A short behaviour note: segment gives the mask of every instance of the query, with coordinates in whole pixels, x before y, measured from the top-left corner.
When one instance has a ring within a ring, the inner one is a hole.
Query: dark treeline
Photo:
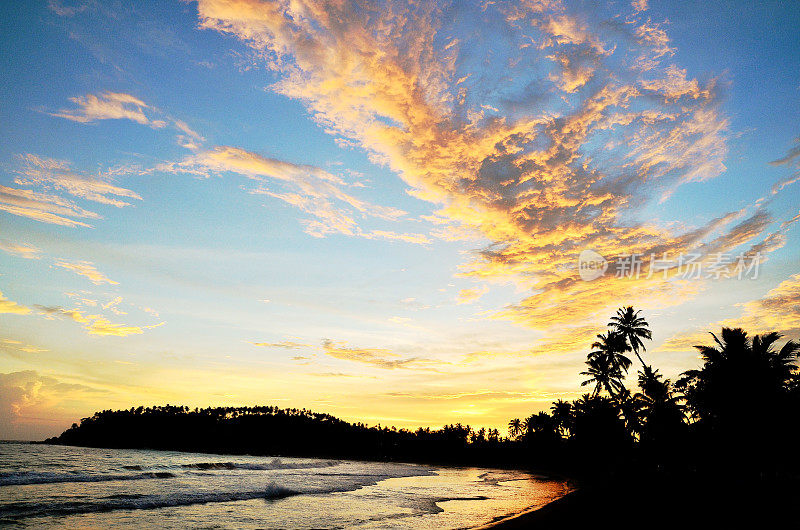
[[[416,431],[346,422],[330,415],[303,409],[283,409],[273,406],[194,408],[166,405],[114,411],[105,410],[83,419],[56,438],[47,439],[47,443],[100,447],[169,449],[186,451],[351,458],[361,459],[465,462],[473,460],[503,464],[496,449],[508,443],[495,428],[475,430],[463,424],[448,425],[440,429],[421,428]]]
[[[742,329],[723,328],[719,334],[710,333],[713,345],[696,345],[702,364],[700,368],[686,371],[673,383],[643,358],[651,332],[640,312],[626,306],[612,317],[605,333],[598,334],[587,357],[583,385],[592,388],[591,392],[572,402],[556,401],[549,410],[509,422],[509,436],[541,452],[553,455],[563,469],[576,465],[594,476],[623,475],[663,477],[670,474],[679,477],[713,477],[714,482],[732,481],[736,483],[779,479],[796,480],[800,468],[797,459],[791,458],[800,440],[800,378],[796,364],[800,344],[789,339],[778,349],[779,333],[768,333],[751,337]],[[626,378],[634,363],[638,365],[635,391],[625,387]]]
[[[508,422],[508,436],[493,429],[476,429],[458,423],[438,429],[411,430],[351,423],[313,411],[272,407],[224,407],[197,409],[171,405],[94,413],[47,443],[101,447],[166,449],[207,452],[307,456],[451,463],[466,465],[527,467],[585,477],[631,476],[713,476],[717,480],[757,480],[793,477],[798,471],[798,462],[792,456],[800,439],[800,379],[796,363],[800,345],[790,340],[778,349],[779,333],[750,336],[743,330],[723,328],[719,335],[712,334],[714,345],[697,346],[702,366],[684,373],[673,383],[644,359],[651,331],[640,313],[629,307],[620,309],[590,348],[583,374],[591,391],[575,401],[558,401],[548,410]],[[626,388],[627,376],[636,365],[636,389]]]

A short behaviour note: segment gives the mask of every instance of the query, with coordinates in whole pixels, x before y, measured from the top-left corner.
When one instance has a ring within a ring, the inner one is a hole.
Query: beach
[[[796,516],[790,507],[795,506],[800,492],[800,485],[796,479],[757,481],[734,477],[717,478],[685,476],[657,483],[647,480],[618,482],[611,480],[602,484],[594,483],[577,489],[543,506],[537,506],[479,527],[483,529],[503,530],[589,527],[599,525],[615,525],[621,528],[641,527],[648,528],[720,528],[729,526],[735,528],[776,528],[786,526],[787,518]]]
[[[0,446],[0,525],[15,527],[34,526],[52,528],[97,527],[107,528],[138,527],[183,528],[213,524],[216,528],[471,528],[546,504],[570,491],[567,483],[522,471],[330,459],[208,454],[145,450],[90,448],[2,442]]]

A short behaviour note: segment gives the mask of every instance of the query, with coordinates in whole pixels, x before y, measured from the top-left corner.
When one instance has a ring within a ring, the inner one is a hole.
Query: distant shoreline
[[[16,443],[103,449],[139,450],[206,454],[224,456],[251,456],[301,458],[326,459],[359,462],[394,463],[399,464],[434,466],[457,469],[476,468],[522,471],[545,479],[568,482],[575,488],[580,480],[562,472],[540,468],[534,468],[523,465],[511,465],[506,462],[494,464],[486,463],[463,463],[451,460],[423,459],[406,459],[370,457],[339,456],[335,454],[298,454],[288,453],[250,452],[187,448],[120,447],[110,446],[69,444],[44,440],[40,441],[9,441],[0,443]]]

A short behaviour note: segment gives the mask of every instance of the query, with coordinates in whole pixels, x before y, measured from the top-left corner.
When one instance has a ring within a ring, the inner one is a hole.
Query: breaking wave
[[[300,494],[299,492],[271,482],[263,489],[252,491],[230,492],[202,492],[178,493],[167,496],[159,495],[113,495],[94,501],[74,501],[55,504],[35,502],[23,502],[13,503],[5,506],[3,517],[10,519],[47,516],[62,516],[81,513],[101,512],[117,510],[145,510],[219,502],[227,502],[257,499],[278,499]]]
[[[181,467],[205,470],[270,470],[293,469],[309,469],[330,467],[338,465],[340,463],[335,461],[289,463],[285,463],[276,458],[269,462],[265,463],[216,462],[206,462],[182,464]]]
[[[64,473],[30,472],[25,471],[21,472],[16,472],[0,474],[0,486],[10,486],[40,484],[65,483],[98,482],[174,478],[175,474],[168,472],[148,472],[137,474],[129,474],[125,475],[115,474],[80,474]]]

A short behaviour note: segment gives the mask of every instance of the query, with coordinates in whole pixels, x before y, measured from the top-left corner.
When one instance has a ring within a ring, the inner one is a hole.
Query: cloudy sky
[[[723,324],[800,335],[800,192],[800,6],[786,2],[567,2],[540,0],[462,2],[321,0],[75,1],[3,2],[0,110],[0,438],[34,438],[55,434],[94,410],[166,403],[194,406],[272,404],[328,412],[347,419],[409,427],[456,422],[496,427],[582,393],[579,371],[593,338],[621,304],[641,308],[655,333],[645,357],[669,377],[698,364],[692,346]],[[581,277],[578,257],[587,249],[610,260],[605,274],[588,282]]]

